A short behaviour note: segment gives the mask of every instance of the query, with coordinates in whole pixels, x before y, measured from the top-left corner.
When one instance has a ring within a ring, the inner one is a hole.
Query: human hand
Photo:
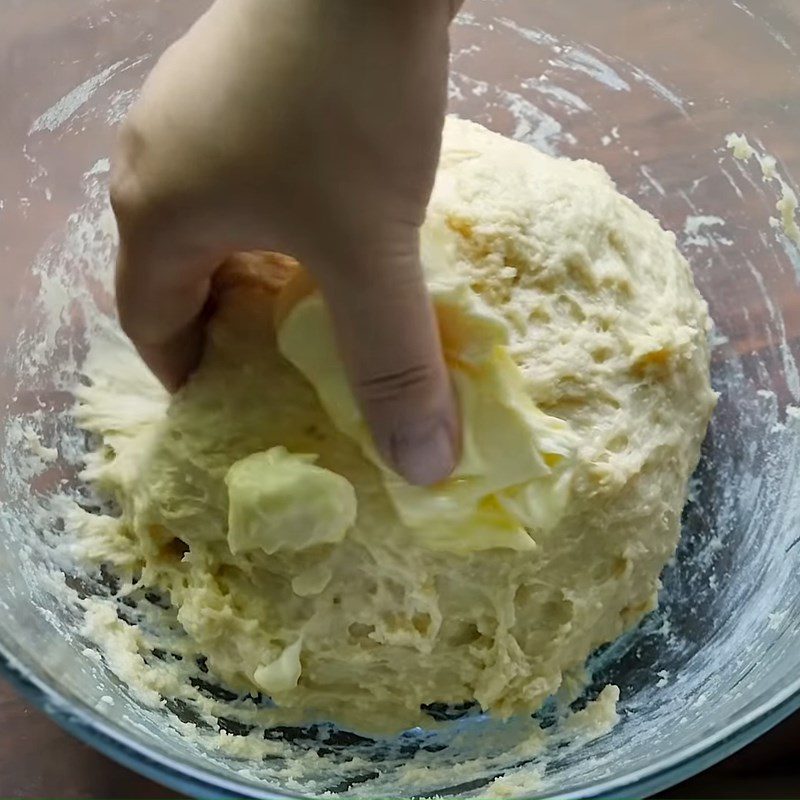
[[[180,388],[197,364],[202,352],[204,319],[213,274],[228,255],[235,251],[268,250],[292,254],[308,267],[326,298],[349,379],[382,456],[409,482],[427,485],[448,477],[458,461],[460,445],[458,414],[420,264],[419,233],[434,180],[445,110],[449,47],[447,27],[461,2],[448,0],[218,0],[184,37],[168,50],[153,71],[121,131],[112,173],[112,201],[120,232],[116,295],[121,324],[150,368],[172,392]]]

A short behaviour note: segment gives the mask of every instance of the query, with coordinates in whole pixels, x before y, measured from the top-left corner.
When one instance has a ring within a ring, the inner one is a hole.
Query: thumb
[[[391,249],[387,255],[372,259],[368,270],[325,270],[318,280],[330,310],[339,347],[357,400],[373,435],[376,446],[387,463],[409,482],[418,485],[431,485],[448,477],[455,467],[460,455],[460,429],[457,405],[444,359],[433,307],[424,282],[419,256],[418,230],[413,229],[409,241]]]

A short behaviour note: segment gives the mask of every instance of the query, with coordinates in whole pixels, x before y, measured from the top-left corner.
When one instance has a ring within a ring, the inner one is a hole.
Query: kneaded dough
[[[408,487],[379,462],[331,352],[325,313],[311,289],[283,307],[297,267],[285,258],[241,258],[217,286],[220,302],[203,362],[189,384],[169,402],[133,355],[94,372],[92,385],[81,390],[80,422],[103,437],[105,446],[88,460],[86,478],[116,499],[122,511],[113,540],[101,548],[108,561],[131,564],[145,583],[168,592],[183,627],[216,676],[235,690],[267,693],[283,708],[373,733],[432,723],[423,705],[474,701],[499,716],[533,712],[592,651],[634,624],[655,605],[660,572],[676,548],[687,487],[716,399],[709,382],[708,313],[672,235],[617,190],[601,166],[554,158],[454,117],[446,122],[441,164],[422,235],[422,255],[462,405],[469,443],[455,480],[429,490]]]

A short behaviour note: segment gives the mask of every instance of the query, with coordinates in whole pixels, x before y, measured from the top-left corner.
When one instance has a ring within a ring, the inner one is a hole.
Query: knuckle
[[[138,216],[144,204],[144,199],[132,174],[122,167],[116,167],[112,175],[109,190],[110,203],[115,215],[119,221],[123,223],[133,217]]]
[[[133,341],[137,342],[149,339],[152,333],[147,316],[138,312],[138,305],[129,296],[129,292],[118,284],[116,296],[117,314],[120,327],[125,334]]]
[[[409,396],[416,396],[427,393],[436,382],[437,371],[431,364],[421,363],[395,370],[391,370],[364,377],[359,381],[358,386],[362,396],[366,401],[374,403],[381,403]]]
[[[123,147],[116,152],[113,164],[109,188],[110,202],[115,215],[119,221],[124,222],[140,217],[147,206],[147,196],[143,188],[138,166],[125,151]]]
[[[146,132],[131,118],[124,122],[119,134],[113,159],[109,190],[111,206],[118,221],[123,228],[143,224],[149,225],[162,219],[168,199],[163,180],[153,178],[162,174],[164,170],[157,162],[157,152],[148,145]]]
[[[164,345],[169,338],[170,329],[166,320],[155,318],[151,315],[139,309],[134,305],[118,299],[117,310],[119,325],[124,334],[138,347],[155,347]]]
[[[120,328],[127,337],[133,341],[138,341],[142,339],[141,335],[141,326],[136,322],[135,318],[124,310],[124,306],[118,302],[118,317]]]

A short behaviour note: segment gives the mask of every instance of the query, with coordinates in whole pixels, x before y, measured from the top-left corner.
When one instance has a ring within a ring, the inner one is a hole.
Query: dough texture
[[[217,678],[237,691],[264,692],[296,719],[327,719],[372,733],[433,724],[425,704],[476,702],[500,717],[535,710],[596,647],[617,637],[655,606],[661,570],[676,548],[688,483],[716,400],[709,381],[708,313],[672,235],[617,190],[603,169],[590,162],[555,159],[460,119],[447,120],[442,160],[422,237],[423,258],[465,418],[467,448],[455,479],[429,490],[407,487],[379,463],[342,377],[322,306],[310,289],[287,301],[286,278],[294,285],[297,268],[284,258],[241,257],[219,283],[220,302],[202,364],[188,385],[169,401],[135,357],[94,358],[91,385],[80,390],[79,422],[103,437],[104,447],[90,456],[84,477],[117,500],[122,516],[92,528],[93,546],[109,564],[141,574],[140,582],[168,592],[182,626]]]

